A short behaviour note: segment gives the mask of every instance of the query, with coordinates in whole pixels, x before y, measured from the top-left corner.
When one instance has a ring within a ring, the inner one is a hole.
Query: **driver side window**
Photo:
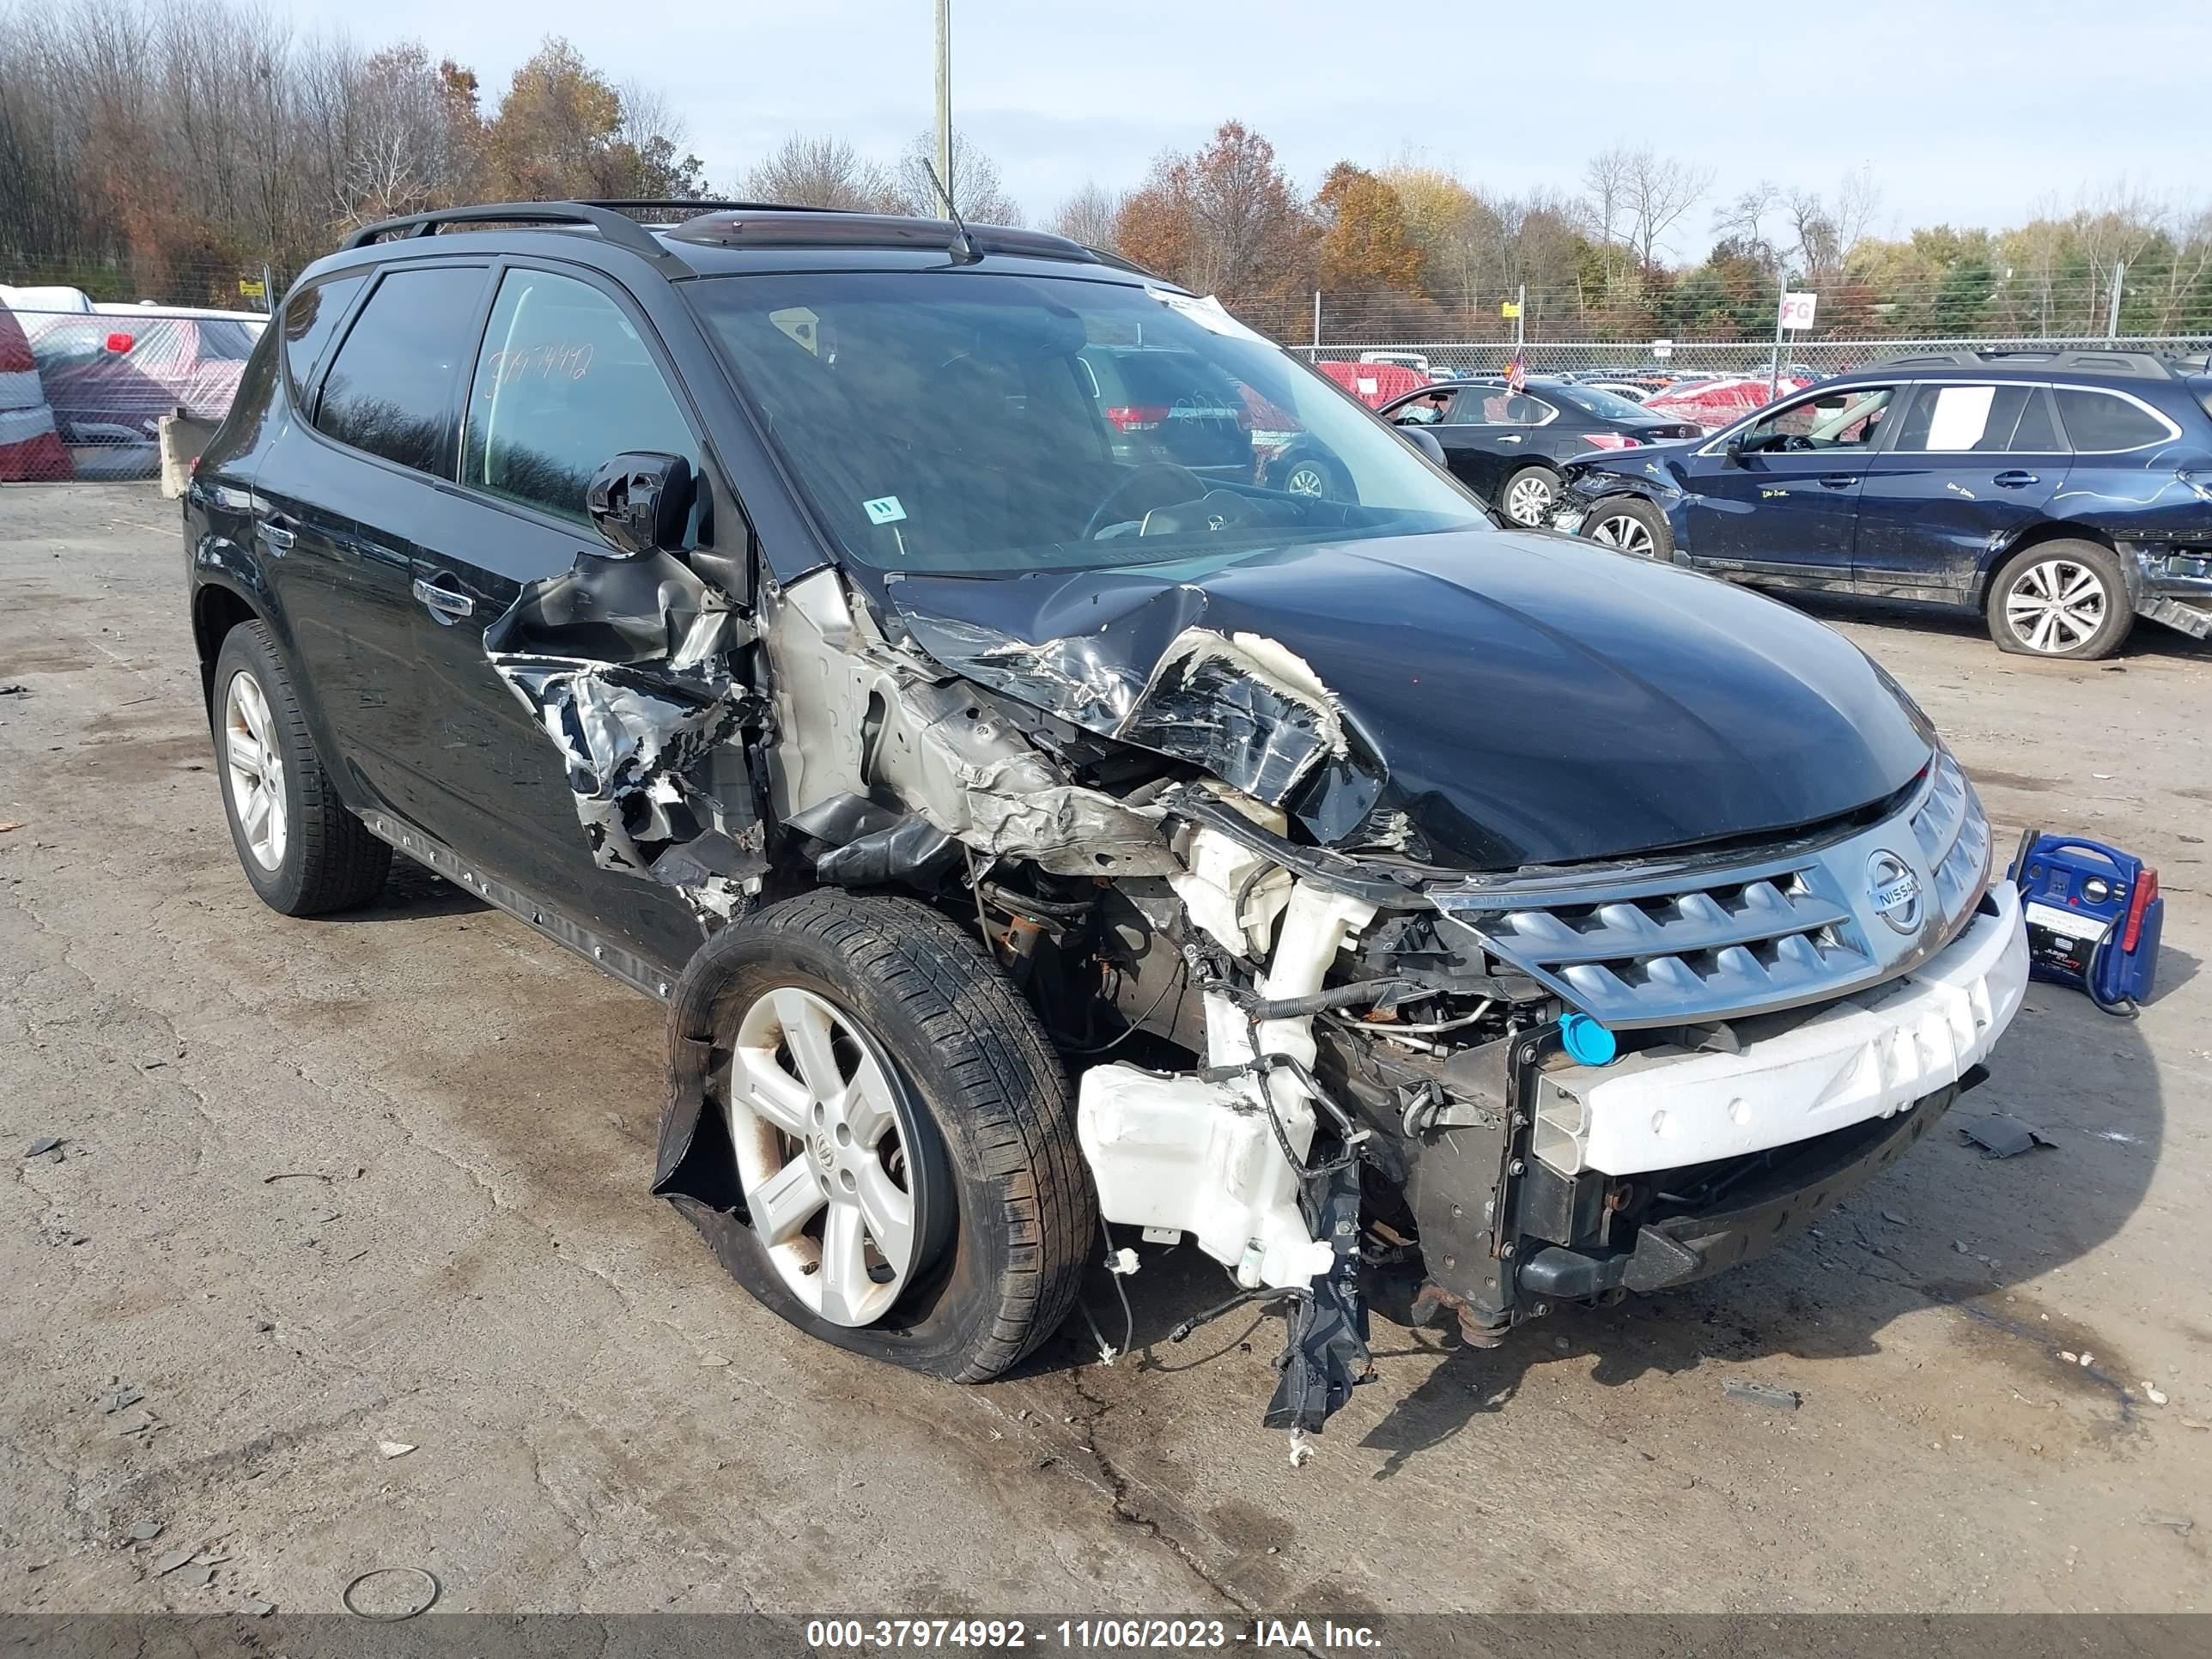
[[[1741,447],[1746,451],[1768,453],[1863,447],[1872,443],[1895,393],[1893,387],[1855,387],[1800,400],[1757,422],[1746,434]]]

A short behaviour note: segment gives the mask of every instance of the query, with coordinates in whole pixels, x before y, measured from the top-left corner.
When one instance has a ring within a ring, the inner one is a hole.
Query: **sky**
[[[2212,205],[2203,132],[2212,15],[2203,0],[2142,0],[2094,9],[2039,0],[1854,0],[1848,5],[1677,3],[1639,9],[1432,0],[1401,6],[1333,0],[951,0],[954,121],[998,163],[1010,194],[1038,222],[1087,179],[1116,188],[1134,183],[1161,149],[1198,146],[1223,118],[1237,117],[1270,137],[1291,176],[1308,191],[1340,157],[1375,167],[1412,155],[1499,192],[1576,188],[1586,158],[1614,143],[1651,147],[1717,173],[1712,200],[1688,216],[1672,252],[1702,258],[1717,203],[1759,180],[1831,191],[1847,170],[1869,166],[1881,193],[1875,234],[1927,223],[2002,226],[2121,183],[2151,198]],[[265,0],[303,32],[346,29],[365,46],[410,37],[476,70],[490,99],[547,33],[565,34],[612,80],[657,85],[680,113],[717,191],[791,132],[835,132],[888,161],[933,120],[933,0],[726,0],[712,7],[653,0],[479,0],[468,9],[431,0]]]

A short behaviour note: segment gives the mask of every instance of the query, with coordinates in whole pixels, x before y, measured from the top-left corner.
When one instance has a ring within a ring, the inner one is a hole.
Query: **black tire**
[[[747,1009],[772,990],[793,987],[825,998],[861,1028],[896,1072],[895,1086],[922,1131],[908,1167],[921,1166],[940,1239],[933,1261],[918,1258],[908,1284],[874,1322],[857,1327],[825,1319],[794,1295],[754,1227],[698,1221],[727,1269],[759,1303],[799,1328],[848,1350],[963,1384],[988,1381],[1014,1365],[1055,1331],[1072,1310],[1088,1256],[1103,1244],[1095,1192],[1080,1154],[1071,1094],[1060,1063],[1035,1016],[978,944],[935,911],[907,899],[822,890],[769,906],[720,931],[693,958],[671,1000],[672,1023],[683,1010],[711,1010],[714,1059],[705,1109],[726,1115],[731,1054]]]
[[[343,805],[313,744],[287,666],[265,623],[243,622],[227,634],[217,655],[210,703],[210,726],[226,815],[241,867],[258,896],[273,909],[290,916],[307,916],[357,907],[374,899],[384,887],[392,856],[391,847],[378,839]],[[270,724],[270,744],[280,757],[285,831],[281,856],[271,869],[252,849],[236,793],[225,716],[233,681],[248,676],[258,689]]]
[[[1671,531],[1664,514],[1656,505],[1635,496],[1616,495],[1602,499],[1589,510],[1578,532],[1583,538],[1611,547],[1628,556],[1647,558],[1663,562],[1673,562],[1674,545]]]
[[[2100,544],[2066,538],[2041,542],[2010,557],[1991,580],[1984,601],[1984,617],[1994,642],[2003,652],[2065,660],[2094,660],[2111,656],[2127,638],[2136,618],[2117,556]],[[2079,596],[2063,608],[2052,602],[2069,593]]]
[[[1556,502],[1560,477],[1553,468],[1538,462],[1529,462],[1515,468],[1504,477],[1499,485],[1495,507],[1498,517],[1510,527],[1540,528],[1548,525],[1551,509]],[[1525,489],[1539,483],[1543,486],[1544,503],[1543,509],[1533,517],[1517,516],[1512,506],[1517,489]]]

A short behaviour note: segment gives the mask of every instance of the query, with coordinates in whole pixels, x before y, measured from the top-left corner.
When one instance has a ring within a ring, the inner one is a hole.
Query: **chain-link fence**
[[[142,479],[159,474],[158,422],[177,410],[202,419],[220,420],[230,408],[247,357],[266,322],[263,318],[117,306],[104,310],[46,311],[0,306],[0,481]]]
[[[2212,349],[2212,335],[2114,338],[2069,337],[1882,339],[1825,339],[1784,344],[1781,374],[1802,380],[1819,379],[1911,356],[1973,350],[2108,349],[2199,357]],[[1775,350],[1772,342],[1671,343],[1660,356],[1651,342],[1530,341],[1522,348],[1525,369],[1531,375],[1608,373],[1628,376],[1706,374],[1765,376],[1773,368]],[[1428,374],[1480,375],[1504,374],[1516,349],[1511,343],[1367,339],[1287,348],[1309,362],[1393,362]]]

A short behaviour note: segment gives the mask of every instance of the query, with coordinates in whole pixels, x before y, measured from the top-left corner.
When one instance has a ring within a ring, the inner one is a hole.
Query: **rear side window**
[[[470,345],[485,274],[481,268],[447,268],[392,270],[380,282],[332,359],[314,418],[317,428],[337,441],[425,473],[446,474],[457,376]]]
[[[313,374],[354,297],[366,279],[366,273],[333,276],[298,290],[286,304],[283,335],[287,369],[295,391],[313,384]]]
[[[2060,388],[2055,394],[2067,436],[2078,453],[2108,453],[2129,450],[2169,440],[2172,434],[2164,420],[2130,400],[2109,392],[2078,388]]]
[[[2044,390],[2037,386],[1923,386],[1900,422],[1893,449],[1899,453],[2048,453],[2062,449]]]
[[[697,446],[671,390],[630,320],[609,296],[585,283],[539,271],[515,270],[503,280],[476,368],[468,408],[461,482],[562,516],[586,520],[585,493],[593,471],[617,454],[637,450],[676,454],[699,466]]]

